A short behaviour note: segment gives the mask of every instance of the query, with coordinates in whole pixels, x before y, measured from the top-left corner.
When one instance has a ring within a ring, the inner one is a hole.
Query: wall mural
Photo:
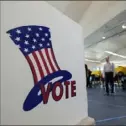
[[[60,101],[64,93],[67,100],[70,96],[69,95],[69,90],[71,90],[71,97],[77,96],[76,95],[76,81],[69,81],[72,77],[72,75],[69,71],[65,70],[61,70],[56,60],[53,49],[51,39],[51,35],[50,30],[48,27],[32,25],[29,26],[23,26],[12,29],[8,31],[7,32],[12,40],[19,48],[25,57],[31,69],[34,81],[34,85],[30,92],[28,94],[23,104],[23,110],[25,111],[29,111],[36,107],[36,106],[42,102],[44,103],[42,104],[47,104],[49,99],[49,97],[52,93],[52,98],[56,101]],[[58,80],[52,83],[51,81],[55,79],[57,78]],[[57,87],[60,89],[59,93],[56,92]],[[40,90],[41,94],[38,94]]]

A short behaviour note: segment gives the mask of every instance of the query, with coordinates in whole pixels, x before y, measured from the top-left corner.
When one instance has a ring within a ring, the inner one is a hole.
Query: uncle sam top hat
[[[13,41],[19,48],[25,57],[28,62],[32,72],[34,81],[34,86],[31,90],[26,99],[24,103],[23,108],[26,111],[28,111],[34,108],[35,107],[43,100],[42,95],[40,96],[37,95],[40,89],[41,84],[43,85],[47,84],[52,80],[59,77],[63,77],[62,78],[56,81],[61,83],[68,80],[72,77],[71,73],[65,70],[61,70],[60,67],[59,67],[54,54],[51,39],[51,35],[50,30],[48,27],[32,25],[28,25],[30,26],[23,26],[12,29],[6,32],[10,35],[10,37]]]

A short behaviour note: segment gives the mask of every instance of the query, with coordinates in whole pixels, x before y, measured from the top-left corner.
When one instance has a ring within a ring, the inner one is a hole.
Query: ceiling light
[[[103,36],[102,39],[103,39],[107,38]]]
[[[90,62],[100,63],[100,61],[91,60],[87,59],[84,60]]]
[[[109,51],[105,51],[105,52],[110,54],[116,56],[123,58],[126,58],[126,56],[120,55]]]
[[[122,25],[122,28],[125,29],[126,29],[126,25]]]
[[[126,60],[120,60],[118,61],[114,61],[112,62],[118,63],[122,63],[126,62]]]

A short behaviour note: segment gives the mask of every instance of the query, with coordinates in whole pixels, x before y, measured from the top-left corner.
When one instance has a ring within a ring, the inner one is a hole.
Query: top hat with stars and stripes
[[[32,25],[28,26],[23,26],[12,29],[8,31],[7,32],[13,41],[19,48],[25,57],[28,62],[32,72],[34,80],[34,84],[39,88],[40,91],[40,85],[43,84],[43,85],[48,84],[51,80],[61,77],[55,82],[59,82],[61,83],[68,80],[72,77],[71,73],[65,70],[61,70],[56,60],[53,50],[52,46],[50,29],[47,27],[41,26]],[[23,103],[25,104],[25,110],[31,109],[37,105],[34,102],[27,105],[27,103]],[[27,108],[27,106],[32,106],[29,108]],[[41,97],[40,100],[42,100]]]

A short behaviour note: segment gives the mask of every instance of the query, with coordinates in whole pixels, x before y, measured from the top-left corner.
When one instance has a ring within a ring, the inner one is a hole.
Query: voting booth
[[[75,125],[80,124],[85,125],[94,123],[94,120],[88,116],[88,108],[86,87],[86,83],[84,65],[84,61],[83,32],[81,26],[80,26],[47,3],[43,1],[2,1],[1,4],[1,124],[4,125]]]

